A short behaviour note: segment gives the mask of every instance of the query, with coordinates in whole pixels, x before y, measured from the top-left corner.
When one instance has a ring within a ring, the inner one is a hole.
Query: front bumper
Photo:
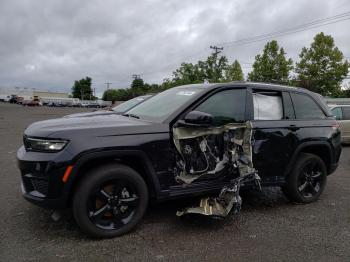
[[[68,194],[63,194],[61,197],[57,198],[52,198],[54,199],[43,197],[37,196],[31,192],[27,192],[24,187],[23,183],[21,183],[21,189],[23,197],[28,201],[38,206],[49,209],[55,209],[53,210],[59,209],[63,209],[67,207],[68,203]]]
[[[68,204],[69,191],[68,190],[67,183],[62,182],[62,178],[67,167],[71,163],[64,158],[61,154],[56,154],[32,152],[28,152],[22,147],[17,151],[18,166],[20,170],[22,183],[21,184],[22,195],[27,200],[32,203],[45,208],[54,209],[59,209],[66,208]],[[59,159],[63,159],[65,161],[56,161]]]

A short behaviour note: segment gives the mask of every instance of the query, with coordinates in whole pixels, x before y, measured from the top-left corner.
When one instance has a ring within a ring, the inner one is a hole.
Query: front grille
[[[35,190],[42,194],[46,196],[48,192],[48,182],[47,180],[39,179],[32,178],[31,181],[32,185],[34,189]]]

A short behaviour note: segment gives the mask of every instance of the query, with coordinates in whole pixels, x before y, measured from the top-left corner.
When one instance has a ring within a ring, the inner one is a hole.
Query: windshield
[[[184,104],[203,91],[204,89],[198,87],[196,88],[172,88],[165,91],[153,97],[131,109],[127,114],[137,116],[146,119],[158,122],[162,122],[174,112],[178,109],[182,107]]]
[[[116,112],[121,113],[128,111],[128,110],[142,102],[151,96],[151,95],[147,96],[143,96],[134,98],[124,102],[121,104],[113,108],[111,109]]]

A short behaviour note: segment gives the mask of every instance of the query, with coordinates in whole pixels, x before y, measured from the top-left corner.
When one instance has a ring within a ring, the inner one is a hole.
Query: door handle
[[[300,128],[294,125],[290,125],[290,126],[286,128],[292,131],[296,131],[300,129]]]

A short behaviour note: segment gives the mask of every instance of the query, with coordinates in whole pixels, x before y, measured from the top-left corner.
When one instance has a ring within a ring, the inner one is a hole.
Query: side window
[[[291,93],[291,95],[294,107],[296,118],[297,119],[324,119],[325,115],[321,109],[312,98],[307,95],[303,94],[295,93]]]
[[[240,122],[244,122],[245,118],[246,91],[246,89],[233,89],[231,90],[227,90],[216,93],[210,97],[196,108],[195,110],[211,114],[214,119],[214,125],[218,126],[223,125],[229,123]]]
[[[340,107],[335,107],[337,108],[333,108],[331,111],[332,115],[336,117],[336,120],[342,120],[343,118],[343,116],[342,111]]]
[[[253,93],[254,115],[254,120],[279,120],[283,119],[283,106],[281,94],[280,92],[260,91],[255,91],[255,89]]]
[[[342,107],[343,113],[343,119],[348,120],[350,120],[350,107]]]

